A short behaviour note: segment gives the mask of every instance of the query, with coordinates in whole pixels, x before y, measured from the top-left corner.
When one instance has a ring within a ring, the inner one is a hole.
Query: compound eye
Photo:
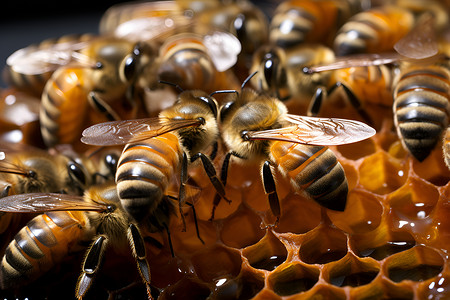
[[[211,98],[209,97],[202,96],[198,98],[200,99],[207,104],[214,116],[217,117],[218,111],[217,105],[215,101]]]
[[[87,183],[87,179],[82,166],[79,164],[73,161],[70,161],[68,165],[68,169],[70,177],[72,180],[81,184],[81,186],[85,186]]]
[[[264,57],[263,63],[264,65],[263,73],[266,81],[269,86],[274,82],[276,82],[277,74],[277,68],[279,64],[279,60],[277,56],[269,51]]]
[[[233,101],[223,104],[220,110],[220,121],[223,122],[227,117],[234,106],[235,102]]]
[[[123,74],[126,81],[130,81],[134,76],[136,72],[137,61],[136,56],[132,55],[129,55],[125,60],[123,68]]]
[[[110,173],[110,174],[114,175],[116,173],[117,165],[119,158],[120,157],[116,154],[114,154],[110,153],[112,154],[107,154],[104,159],[104,161],[105,165]]]

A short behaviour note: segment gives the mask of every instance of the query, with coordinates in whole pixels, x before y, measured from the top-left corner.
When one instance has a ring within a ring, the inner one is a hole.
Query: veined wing
[[[15,72],[28,75],[35,75],[56,70],[59,67],[67,64],[73,61],[77,62],[84,66],[94,66],[96,62],[88,57],[77,52],[76,51],[86,46],[87,42],[66,42],[62,43],[58,43],[45,48],[39,48],[35,46],[31,46],[20,49],[16,51],[7,58],[6,62],[8,66],[12,68]]]
[[[81,141],[86,144],[102,146],[113,145],[121,145],[140,141],[158,136],[168,132],[191,126],[197,126],[201,124],[201,120],[195,119],[172,119],[150,118],[143,119],[125,120],[118,121],[114,121],[96,124],[85,129],[82,133]]]
[[[4,212],[23,213],[41,213],[51,211],[95,211],[99,212],[104,211],[108,208],[107,205],[93,202],[85,202],[82,196],[78,196],[66,194],[50,193],[30,193],[26,194],[21,194],[8,196],[0,199],[0,211]]]
[[[251,131],[247,133],[247,137],[251,140],[263,139],[270,140],[274,140],[292,142],[313,145],[323,145],[323,146],[347,144],[357,142],[368,138],[372,136],[376,133],[375,129],[361,122],[352,120],[332,118],[325,118],[307,117],[287,114],[285,119],[294,125],[281,128],[261,131]]]

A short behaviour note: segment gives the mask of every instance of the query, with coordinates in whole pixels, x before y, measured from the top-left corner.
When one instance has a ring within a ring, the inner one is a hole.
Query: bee
[[[47,39],[37,44],[33,44],[16,51],[7,58],[5,67],[3,71],[3,75],[6,82],[11,86],[21,91],[36,97],[41,97],[42,92],[46,83],[56,69],[56,65],[60,65],[73,59],[70,55],[58,55],[69,49],[73,52],[84,47],[87,43],[96,37],[91,34],[84,34],[80,35],[67,35],[57,38]],[[42,60],[45,55],[49,59]]]
[[[447,167],[450,169],[450,129],[448,126],[445,131],[445,133],[443,137],[443,146],[442,144],[443,151],[444,161]]]
[[[359,13],[350,18],[339,30],[334,41],[333,47],[337,56],[341,56],[359,53],[381,53],[387,51],[391,51],[394,45],[411,31],[418,23],[421,17],[425,15],[429,15],[436,20],[437,29],[443,27],[448,21],[448,17],[445,9],[439,2],[431,1],[402,1],[400,0],[391,5],[385,5],[367,10]]]
[[[104,121],[135,117],[138,110],[138,106],[132,91],[134,76],[139,73],[140,63],[146,61],[146,53],[153,53],[150,46],[146,46],[142,43],[133,43],[127,40],[110,37],[98,37],[77,52],[70,48],[63,53],[75,56],[76,60],[60,66],[46,83],[42,96],[42,103],[40,113],[41,131],[45,144],[49,147],[59,144],[74,144],[77,148],[82,146],[75,143],[79,140],[82,129],[88,125]]]
[[[267,41],[268,35],[268,21],[262,11],[256,6],[247,1],[241,1],[224,4],[219,1],[158,1],[154,2],[147,2],[131,3],[113,6],[104,15],[101,21],[100,32],[113,34],[119,37],[123,37],[133,40],[142,40],[156,42],[158,48],[169,36],[181,33],[189,33],[204,36],[213,31],[218,31],[223,33],[208,40],[215,44],[207,44],[206,48],[214,61],[216,68],[222,71],[233,66],[234,69],[241,68],[247,72],[251,62],[251,56],[256,49]],[[219,53],[211,53],[211,50],[217,49],[218,40],[221,44]],[[235,40],[230,38],[227,33],[236,38]],[[226,62],[231,59],[232,63]],[[193,86],[188,89],[195,89]]]
[[[394,103],[393,107],[395,127],[403,145],[417,160],[422,161],[426,158],[435,147],[441,139],[449,124],[450,110],[450,66],[448,60],[441,62],[437,62],[430,65],[416,65],[410,64],[401,68],[401,72],[394,90]],[[444,144],[444,153],[447,153],[445,143]]]
[[[348,186],[344,170],[334,154],[327,146],[351,143],[366,139],[375,134],[375,130],[362,122],[343,119],[307,117],[289,114],[285,105],[278,99],[249,88],[242,88],[241,92],[236,92],[230,95],[230,101],[223,105],[220,110],[220,129],[223,140],[229,150],[224,159],[223,164],[221,178],[224,185],[226,184],[227,171],[231,156],[243,163],[257,163],[261,165],[261,176],[265,192],[267,195],[271,211],[278,221],[280,217],[280,208],[273,171],[277,168],[282,175],[290,179],[290,183],[296,192],[302,192],[327,209],[343,211],[346,205]]]
[[[270,32],[269,34],[271,43],[284,49],[303,43],[323,43],[329,46],[338,28],[342,26],[347,19],[362,9],[362,2],[349,0],[342,0],[334,1],[324,0],[320,1],[308,0],[291,0],[280,3],[276,9],[270,23]]]
[[[161,112],[157,118],[151,118],[108,122],[94,125],[83,131],[82,142],[92,145],[121,145],[126,144],[119,160],[115,179],[120,200],[125,210],[138,222],[153,212],[157,206],[167,198],[165,194],[172,179],[176,174],[180,180],[179,197],[178,197],[180,213],[182,217],[181,204],[186,200],[186,193],[185,189],[188,165],[200,158],[206,172],[219,195],[225,198],[225,192],[211,161],[215,157],[217,150],[217,141],[219,134],[217,123],[218,103],[204,91],[196,90],[181,92],[175,104]],[[202,153],[212,146],[212,153],[209,157]]]
[[[15,144],[3,143],[1,149],[2,158],[0,161],[0,179],[2,186],[0,195],[3,197],[13,194],[17,194],[37,192],[61,192],[80,195],[84,190],[95,182],[94,180],[96,167],[88,158],[79,155],[72,151],[66,150],[57,151],[57,150],[48,151],[22,144]]]
[[[99,272],[101,262],[107,247],[113,247],[120,252],[126,251],[129,246],[137,264],[139,273],[147,288],[148,298],[152,298],[150,292],[150,270],[147,260],[144,240],[138,227],[124,210],[120,203],[115,184],[108,183],[92,187],[87,190],[83,196],[53,193],[34,193],[9,196],[0,203],[0,211],[11,213],[41,213],[20,230],[8,246],[0,264],[0,288],[5,289],[22,286],[38,278],[60,263],[71,253],[75,253],[84,249],[90,244],[83,262],[82,271],[76,286],[76,299],[82,299],[90,288],[95,277]],[[164,202],[159,204],[155,210],[155,226],[161,226],[167,224],[170,211],[169,203]]]

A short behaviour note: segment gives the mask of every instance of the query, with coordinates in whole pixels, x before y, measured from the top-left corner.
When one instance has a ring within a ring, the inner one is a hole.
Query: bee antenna
[[[179,85],[172,82],[165,81],[163,80],[159,80],[159,83],[166,84],[174,87],[180,92],[184,92],[184,91]]]
[[[256,71],[254,72],[247,77],[243,82],[241,86],[241,90],[242,90],[249,80],[255,76],[258,71]]]
[[[216,94],[227,93],[236,93],[237,97],[239,97],[239,92],[236,90],[220,90],[212,92],[209,96],[211,97]]]

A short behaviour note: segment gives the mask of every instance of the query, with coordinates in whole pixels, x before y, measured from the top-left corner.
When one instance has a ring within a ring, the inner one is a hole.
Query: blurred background
[[[45,39],[75,33],[98,33],[98,26],[101,16],[106,9],[114,4],[126,1],[112,0],[90,0],[64,1],[57,4],[53,1],[16,1],[4,1],[1,6],[2,11],[0,21],[0,70],[5,66],[7,57],[15,51],[33,43],[37,43]],[[0,87],[7,87],[2,77],[0,80]]]

